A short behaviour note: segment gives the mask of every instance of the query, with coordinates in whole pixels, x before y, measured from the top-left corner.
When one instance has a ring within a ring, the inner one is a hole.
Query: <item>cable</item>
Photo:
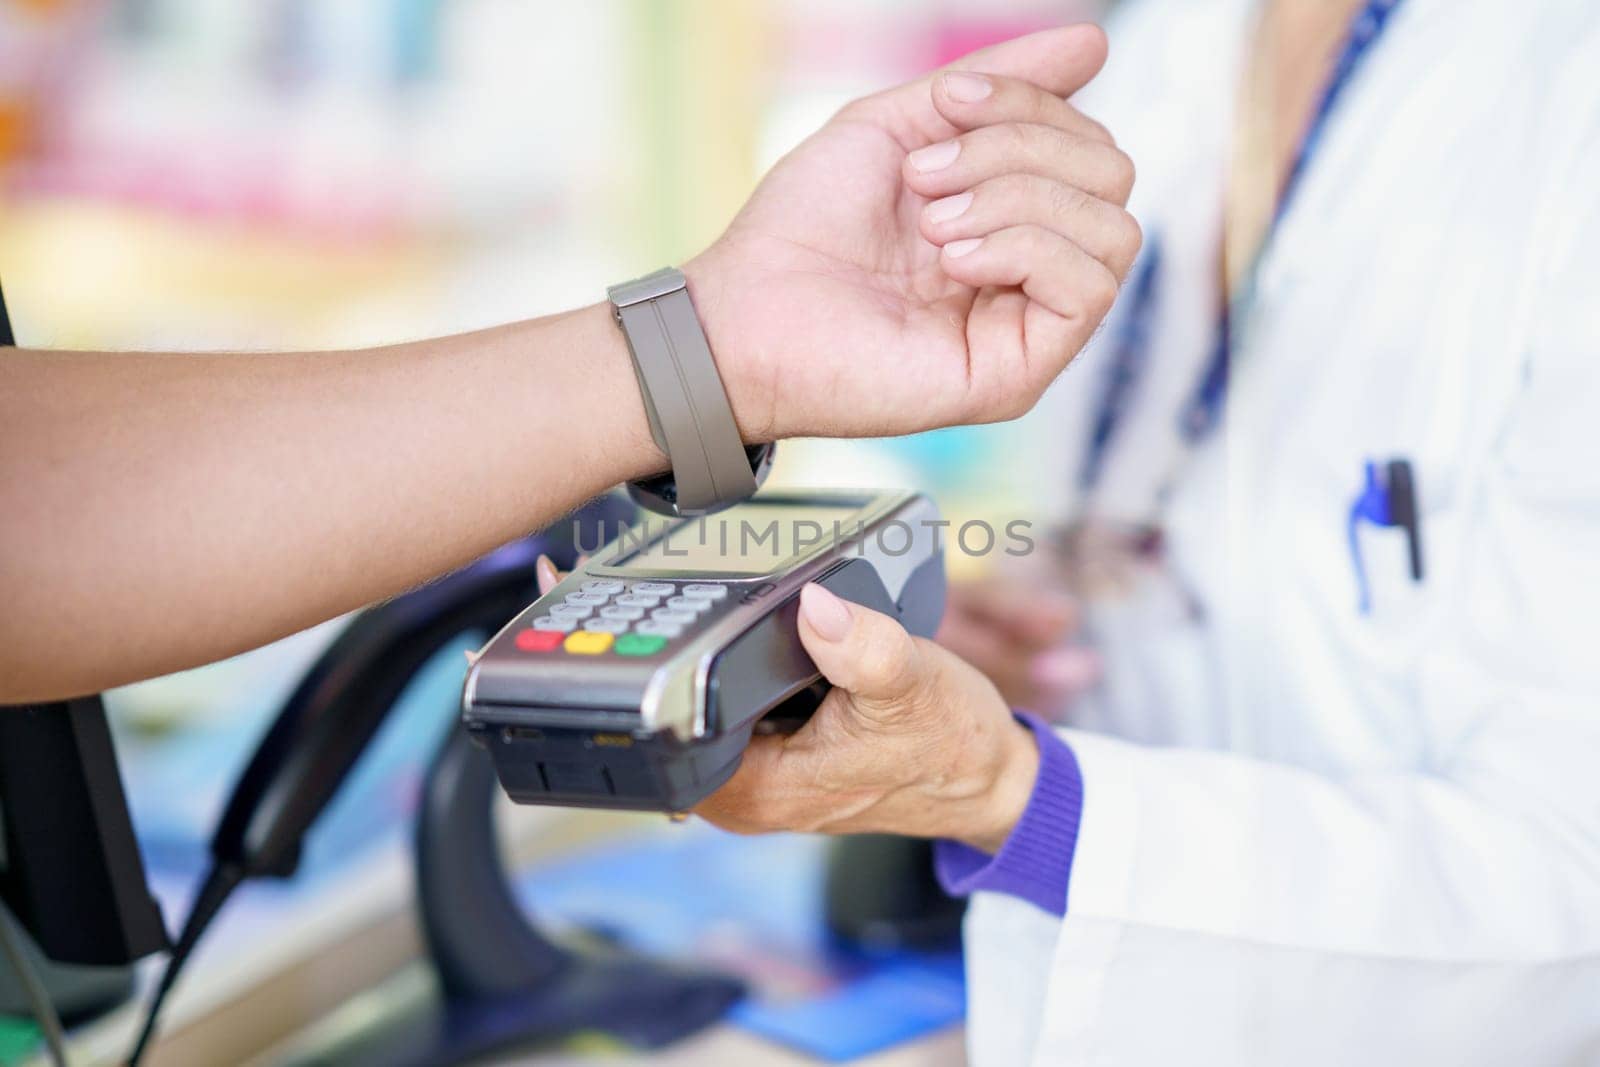
[[[127,1062],[127,1067],[137,1067],[155,1031],[161,1007],[196,944],[229,895],[243,880],[243,869],[233,865],[214,864],[201,885],[147,1012],[143,1026]]]
[[[28,955],[24,945],[24,935],[21,927],[4,903],[0,900],[0,944],[14,969],[44,1038],[51,1059],[56,1067],[66,1067],[67,1061],[64,1033],[59,1016],[39,974]]]

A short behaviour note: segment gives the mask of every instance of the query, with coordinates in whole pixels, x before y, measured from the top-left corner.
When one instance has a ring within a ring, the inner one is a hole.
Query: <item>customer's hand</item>
[[[1094,649],[1073,641],[1081,622],[1077,603],[1068,593],[1017,577],[998,575],[951,584],[946,611],[935,640],[987,675],[1010,705],[1029,709],[1050,717],[1099,680],[1102,665]]]
[[[1139,227],[1125,210],[1134,168],[1104,128],[1063,101],[1100,71],[1107,50],[1103,32],[1086,24],[1037,33],[968,56],[949,70],[853,103],[775,166],[721,239],[684,268],[746,438],[891,435],[943,425],[1008,419],[1024,413],[1090,337],[1108,310],[1140,244]]]
[[[884,832],[955,839],[992,853],[999,848],[1025,810],[1038,769],[1038,750],[1030,732],[1015,720],[998,692],[983,675],[935,643],[910,636],[897,622],[810,584],[802,591],[799,634],[819,669],[835,686],[809,721],[796,734],[753,737],[736,774],[697,808],[696,813],[729,830],[750,833],[783,830],[833,833]]]

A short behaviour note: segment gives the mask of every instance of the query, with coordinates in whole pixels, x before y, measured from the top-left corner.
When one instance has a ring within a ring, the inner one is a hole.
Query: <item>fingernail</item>
[[[559,575],[553,563],[546,554],[541,554],[536,561],[536,578],[541,594],[546,593],[558,583]]]
[[[1091,649],[1079,646],[1063,648],[1038,656],[1031,665],[1029,672],[1032,681],[1042,688],[1059,691],[1074,691],[1087,688],[1097,682],[1101,673],[1101,663],[1099,655]]]
[[[815,583],[804,586],[801,593],[801,613],[814,631],[826,640],[836,642],[842,640],[850,631],[851,617],[848,605],[841,598]]]
[[[951,242],[943,246],[944,254],[951,258],[959,258],[975,250],[982,242],[984,238],[969,238]]]
[[[960,102],[977,102],[990,96],[994,87],[988,78],[976,74],[960,72],[953,72],[944,75],[944,83],[946,91],[951,98]]]
[[[909,158],[914,168],[921,173],[933,172],[949,166],[957,157],[960,151],[960,143],[954,140],[950,140],[923,147],[910,153]]]
[[[959,217],[968,209],[973,199],[973,192],[967,192],[933,201],[925,209],[927,217],[932,223],[941,223]]]

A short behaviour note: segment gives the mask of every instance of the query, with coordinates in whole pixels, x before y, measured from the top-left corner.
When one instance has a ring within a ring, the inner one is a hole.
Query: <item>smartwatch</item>
[[[744,446],[704,332],[688,293],[684,274],[675,268],[666,268],[607,290],[614,314],[625,336],[638,381],[652,437],[671,462],[671,473],[629,483],[628,493],[641,507],[673,517],[710,514],[738,503],[755,494],[770,468],[774,445]]]

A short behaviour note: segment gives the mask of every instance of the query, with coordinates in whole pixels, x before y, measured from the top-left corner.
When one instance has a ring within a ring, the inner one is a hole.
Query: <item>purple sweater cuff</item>
[[[1000,892],[1015,896],[1059,917],[1065,914],[1069,879],[1081,813],[1083,788],[1081,773],[1071,748],[1043,721],[1031,714],[1018,712],[1015,717],[1034,732],[1040,755],[1039,772],[1025,811],[997,854],[993,856],[956,841],[936,840],[934,852],[936,876],[947,893],[961,897],[978,891]]]

